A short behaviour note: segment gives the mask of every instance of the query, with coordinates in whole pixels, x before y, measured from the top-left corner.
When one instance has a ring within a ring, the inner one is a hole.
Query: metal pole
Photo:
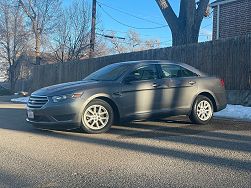
[[[217,23],[216,28],[216,40],[218,40],[220,36],[220,30],[219,32],[220,28],[220,4],[218,4],[217,9],[217,20],[216,25]]]
[[[95,35],[96,19],[96,0],[93,0],[92,9],[92,20],[91,31],[90,46],[90,52],[89,56],[91,59],[94,55],[95,39]]]

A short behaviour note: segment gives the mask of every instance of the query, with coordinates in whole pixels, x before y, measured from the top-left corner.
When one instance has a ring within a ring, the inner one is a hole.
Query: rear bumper
[[[216,112],[220,111],[226,108],[227,104],[227,102],[226,93],[224,92],[220,93],[215,93],[217,101],[216,102],[216,108],[217,106]]]
[[[227,103],[223,104],[218,104],[217,107],[217,112],[222,110],[226,108],[227,104]]]

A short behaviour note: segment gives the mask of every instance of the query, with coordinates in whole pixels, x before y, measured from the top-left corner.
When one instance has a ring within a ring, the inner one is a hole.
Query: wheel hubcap
[[[105,127],[107,124],[109,120],[109,114],[106,108],[100,105],[93,105],[89,107],[85,110],[85,111],[83,115],[82,119],[85,125],[89,127],[91,129],[95,130],[99,130]]]
[[[205,100],[202,100],[202,102],[201,100],[197,106],[197,114],[200,120],[205,121],[209,120],[212,116],[213,112],[212,113],[212,108],[209,102]]]

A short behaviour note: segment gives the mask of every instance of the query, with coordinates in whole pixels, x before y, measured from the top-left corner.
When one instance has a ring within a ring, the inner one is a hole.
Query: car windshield
[[[113,64],[102,68],[86,77],[84,80],[88,80],[103,81],[112,81],[116,80],[122,76],[128,68],[128,66],[124,64],[125,65],[117,64]]]

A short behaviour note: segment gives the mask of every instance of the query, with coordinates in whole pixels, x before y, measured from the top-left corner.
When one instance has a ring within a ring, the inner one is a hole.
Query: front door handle
[[[122,95],[122,93],[120,92],[116,92],[112,94],[117,97],[121,97]]]
[[[197,83],[194,81],[191,81],[187,82],[191,85],[193,85]]]

